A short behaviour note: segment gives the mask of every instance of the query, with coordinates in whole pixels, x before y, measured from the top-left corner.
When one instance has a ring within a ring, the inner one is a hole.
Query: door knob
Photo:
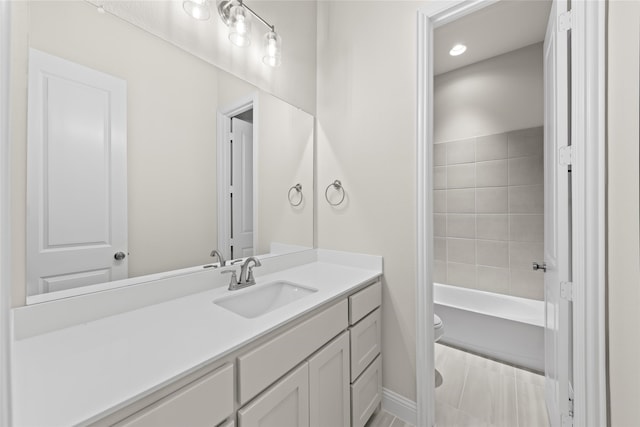
[[[534,271],[541,270],[544,272],[546,272],[546,263],[542,263],[542,265],[538,264],[537,262],[533,262],[532,265],[533,265],[533,269]]]
[[[114,258],[115,260],[119,261],[123,260],[126,256],[126,254],[125,253],[120,251],[120,252],[115,253]]]

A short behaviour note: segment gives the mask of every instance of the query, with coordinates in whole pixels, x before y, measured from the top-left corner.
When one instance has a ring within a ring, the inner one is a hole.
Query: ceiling
[[[484,8],[436,29],[434,43],[434,73],[437,75],[530,45],[544,40],[551,4],[551,0],[502,0],[493,5]],[[464,54],[454,57],[449,54],[449,49],[459,42],[467,46],[467,50]]]

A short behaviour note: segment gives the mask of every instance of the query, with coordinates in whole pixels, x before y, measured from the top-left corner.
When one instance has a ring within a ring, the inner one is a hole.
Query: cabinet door
[[[305,363],[257,397],[254,401],[238,411],[238,427],[309,427],[309,374],[308,363]]]
[[[364,427],[371,416],[381,402],[382,392],[382,387],[381,356],[379,355],[351,386],[352,400],[352,427]]]
[[[310,427],[348,427],[350,418],[349,343],[349,333],[346,331],[309,359],[309,385]]]

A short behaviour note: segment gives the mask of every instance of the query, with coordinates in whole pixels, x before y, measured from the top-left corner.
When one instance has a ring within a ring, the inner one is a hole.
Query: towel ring
[[[300,183],[298,183],[290,188],[288,192],[288,199],[291,205],[295,207],[299,206],[302,202],[303,200],[302,187]],[[293,199],[295,196],[295,194],[299,194],[299,201],[296,203],[294,203]],[[292,190],[296,191],[292,197]]]
[[[346,194],[344,188],[339,180],[336,180],[332,183],[328,185],[325,191],[325,198],[330,205],[332,206],[336,206],[340,205],[344,201]],[[340,191],[342,192],[342,196],[340,200],[336,203],[332,203],[329,198],[328,194],[328,190],[333,186],[336,191]]]

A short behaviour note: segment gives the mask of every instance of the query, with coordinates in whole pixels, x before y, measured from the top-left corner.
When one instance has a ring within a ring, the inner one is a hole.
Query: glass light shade
[[[183,8],[188,15],[196,19],[201,20],[208,20],[210,17],[210,12],[209,5],[207,0],[187,0],[183,2]]]
[[[249,12],[243,7],[238,5],[232,7],[230,12],[229,35],[230,40],[235,46],[244,47],[249,46],[251,42],[251,17]]]
[[[281,61],[282,43],[281,37],[274,31],[267,32],[264,37],[264,51],[263,62],[267,65],[274,67],[281,65]]]

